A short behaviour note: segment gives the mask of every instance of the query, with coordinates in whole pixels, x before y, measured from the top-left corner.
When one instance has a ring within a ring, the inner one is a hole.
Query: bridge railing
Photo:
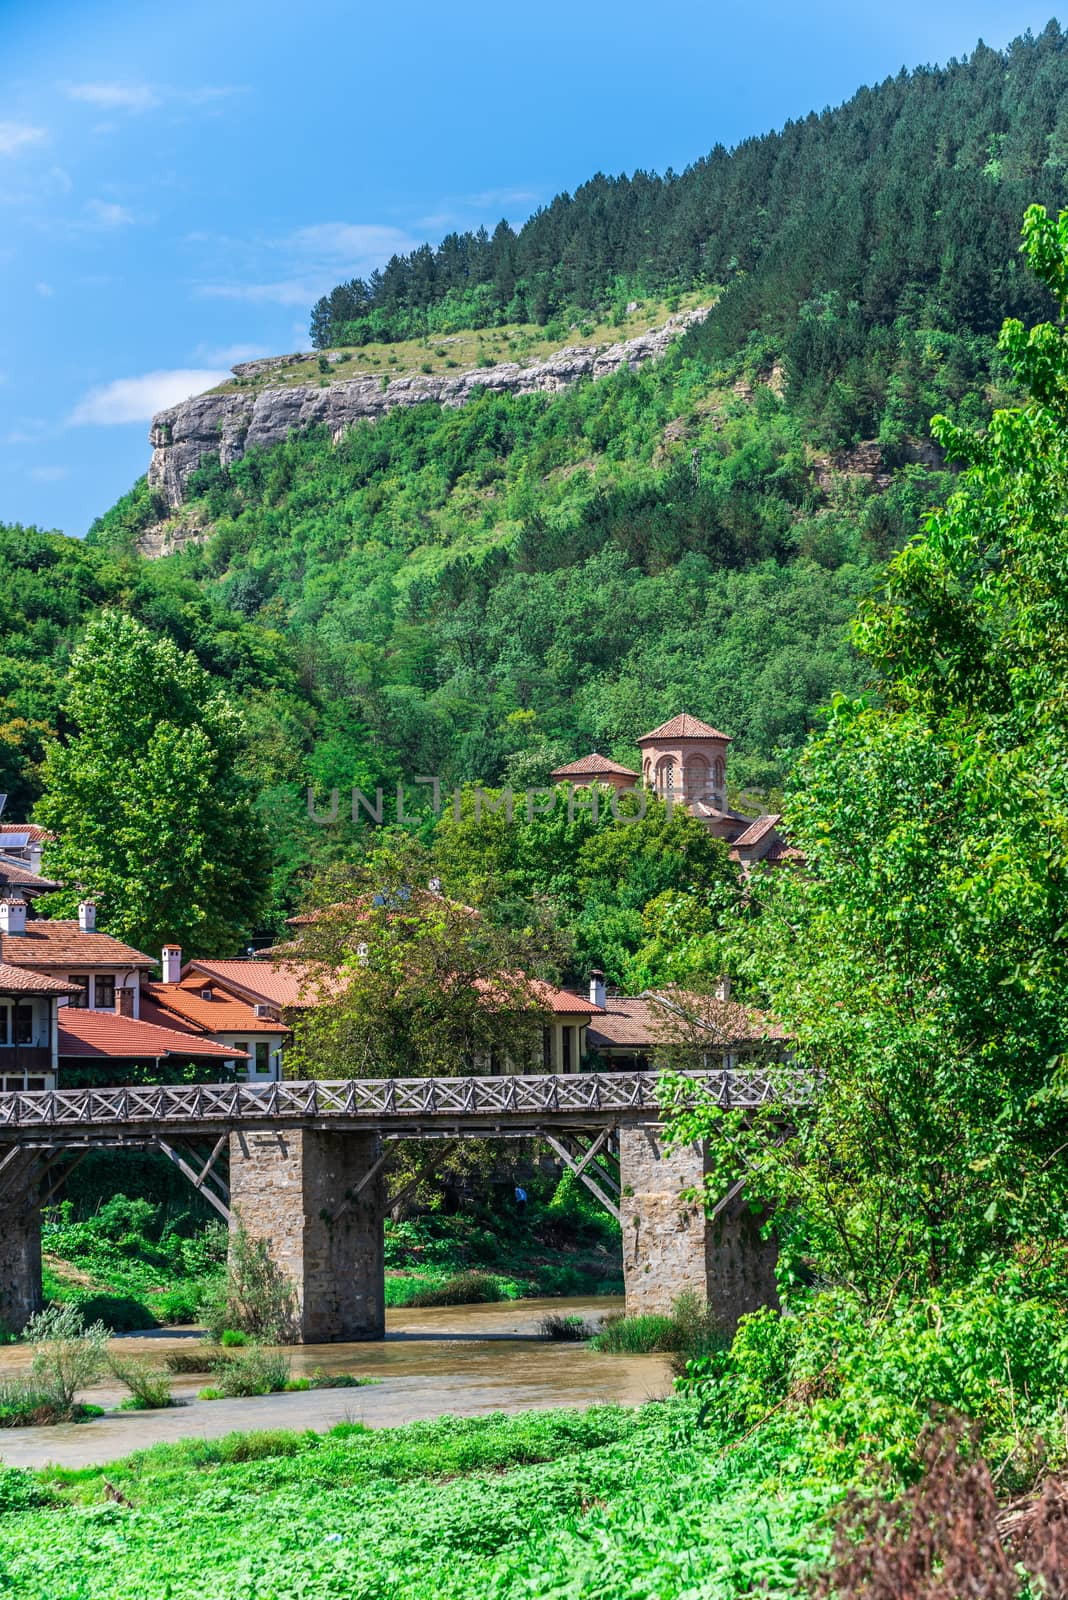
[[[260,1085],[241,1083],[82,1089],[0,1094],[0,1129],[86,1128],[120,1124],[224,1123],[242,1125],[263,1121],[359,1120],[382,1127],[396,1121],[472,1118],[519,1120],[540,1114],[659,1112],[659,1075],[651,1072],[597,1073],[589,1074],[281,1082]],[[769,1065],[679,1075],[693,1083],[694,1097],[740,1108],[753,1108],[774,1101],[798,1105],[812,1096],[812,1076],[795,1067]]]

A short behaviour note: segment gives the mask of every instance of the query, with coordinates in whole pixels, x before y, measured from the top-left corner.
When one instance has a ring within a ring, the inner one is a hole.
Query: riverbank
[[[532,1184],[531,1200],[521,1213],[512,1204],[471,1204],[459,1213],[432,1211],[385,1224],[386,1306],[461,1304],[551,1296],[610,1295],[623,1292],[619,1225],[566,1179],[555,1185]],[[78,1304],[87,1322],[99,1319],[115,1333],[195,1324],[206,1301],[216,1293],[226,1264],[226,1226],[183,1207],[119,1194],[77,1216],[69,1202],[48,1213],[43,1230],[45,1299]]]
[[[622,1310],[621,1299],[599,1298],[525,1300],[503,1304],[390,1310],[385,1341],[286,1348],[296,1378],[321,1370],[375,1380],[373,1387],[281,1393],[246,1399],[198,1401],[204,1375],[178,1376],[173,1382],[174,1408],[149,1412],[116,1410],[125,1392],[111,1377],[86,1390],[83,1399],[105,1408],[105,1415],[84,1423],[0,1431],[0,1461],[12,1466],[81,1468],[164,1442],[216,1439],[236,1430],[325,1430],[351,1420],[376,1429],[450,1414],[472,1416],[560,1407],[585,1407],[613,1402],[633,1407],[671,1392],[671,1375],[668,1357],[599,1355],[582,1345],[547,1342],[538,1330],[547,1315],[576,1316],[595,1325],[605,1316]],[[172,1331],[116,1338],[111,1348],[161,1367],[169,1354],[196,1350],[197,1335]],[[18,1345],[0,1349],[0,1379],[26,1371],[31,1352]]]

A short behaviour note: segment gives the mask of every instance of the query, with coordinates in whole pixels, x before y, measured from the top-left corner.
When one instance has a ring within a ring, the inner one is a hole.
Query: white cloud
[[[86,203],[85,210],[97,226],[107,228],[132,224],[135,220],[133,213],[118,203],[93,199]]]
[[[149,421],[155,413],[216,386],[231,377],[228,371],[203,368],[189,368],[153,371],[136,377],[121,378],[92,389],[79,401],[70,418],[72,424],[96,424],[107,425]]]
[[[26,145],[39,141],[45,136],[45,129],[23,123],[11,121],[0,121],[0,155],[12,154]]]
[[[121,109],[140,113],[158,106],[161,102],[158,93],[147,84],[126,84],[115,82],[90,82],[78,84],[67,84],[63,86],[66,97],[107,110]]]
[[[340,222],[329,222],[307,226],[296,231],[282,243],[298,256],[307,256],[316,260],[363,260],[367,258],[386,259],[393,254],[411,250],[418,243],[401,229],[381,224],[355,224]]]
[[[222,347],[198,346],[195,355],[211,367],[231,366],[235,363],[254,359],[276,353],[269,346],[253,343],[237,343]]]
[[[201,287],[199,293],[205,297],[244,301],[255,304],[270,303],[281,305],[304,305],[315,299],[334,281],[333,276],[310,282],[302,279],[289,279],[266,283],[207,284]]]
[[[32,479],[39,482],[58,482],[69,476],[69,467],[61,465],[37,466],[31,469],[28,475]]]
[[[251,303],[308,308],[322,293],[327,292],[343,277],[365,274],[385,263],[393,254],[414,249],[419,241],[395,226],[379,223],[326,222],[305,226],[284,237],[258,245],[225,238],[214,242],[232,259],[243,256],[253,265],[243,276],[202,284],[197,291],[201,296]],[[278,259],[285,275],[265,281],[257,281],[256,266],[261,267],[265,248]],[[206,243],[201,236],[193,235],[190,242]]]
[[[36,293],[43,298],[50,298],[54,296],[55,291],[52,285],[42,280],[37,282],[35,286]]]

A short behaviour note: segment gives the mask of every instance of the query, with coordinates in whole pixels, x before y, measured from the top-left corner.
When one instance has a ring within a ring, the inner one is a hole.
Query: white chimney
[[[43,849],[41,841],[32,841],[28,842],[27,853],[29,869],[36,874],[40,874]]]
[[[731,979],[729,974],[722,974],[717,981],[715,992],[715,998],[720,1001],[725,1002],[730,1000],[731,990]]]
[[[26,925],[26,902],[20,898],[0,899],[0,933],[21,935],[25,933]]]
[[[606,996],[605,977],[603,971],[595,969],[590,972],[589,981],[589,996],[590,1002],[603,1009],[606,1004]]]
[[[96,906],[94,902],[88,901],[79,902],[78,911],[79,928],[83,932],[91,932],[96,930]]]
[[[173,944],[167,944],[162,947],[162,982],[166,984],[176,984],[180,981],[182,961],[182,948]]]

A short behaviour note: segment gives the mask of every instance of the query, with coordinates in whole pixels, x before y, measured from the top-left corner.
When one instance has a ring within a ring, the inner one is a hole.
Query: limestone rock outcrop
[[[687,328],[705,319],[711,307],[701,307],[673,316],[663,325],[637,337],[603,348],[591,345],[565,347],[546,360],[525,365],[511,363],[453,373],[406,375],[384,384],[378,376],[363,376],[318,386],[267,387],[256,392],[228,390],[201,395],[160,412],[153,419],[149,438],[153,451],[148,477],[150,485],[161,490],[173,510],[182,505],[189,479],[204,457],[217,454],[223,466],[241,458],[248,449],[281,443],[291,432],[319,424],[328,426],[336,440],[357,421],[377,418],[396,408],[429,401],[456,408],[486,390],[496,393],[558,392],[582,378],[601,378],[627,365],[632,369],[663,354]]]

